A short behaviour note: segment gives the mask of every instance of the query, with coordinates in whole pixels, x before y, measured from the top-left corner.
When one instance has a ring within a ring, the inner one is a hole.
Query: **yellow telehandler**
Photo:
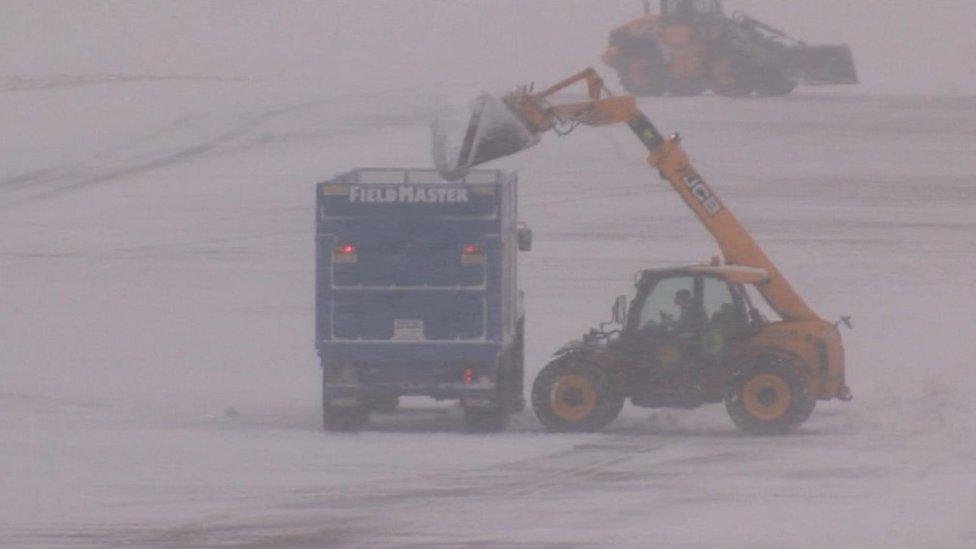
[[[803,300],[691,164],[676,135],[665,138],[638,108],[632,96],[612,96],[594,69],[588,68],[540,92],[522,87],[500,98],[483,93],[463,117],[440,117],[432,126],[435,166],[448,179],[460,178],[472,166],[529,148],[548,130],[565,134],[580,124],[593,126],[626,123],[649,151],[648,161],[682,198],[714,237],[725,259],[701,265],[642,271],[637,278],[635,296],[629,301],[622,295],[614,303],[613,320],[557,351],[553,360],[537,376],[530,395],[535,413],[548,429],[558,431],[592,431],[607,425],[618,415],[626,398],[637,406],[687,408],[723,401],[734,423],[747,432],[763,434],[784,433],[809,418],[817,400],[853,398],[845,382],[845,365],[839,323],[850,325],[848,316],[833,324],[819,317]],[[551,103],[554,94],[580,81],[586,84],[589,98],[583,102]],[[756,308],[752,287],[780,318],[769,320]],[[607,324],[619,326],[607,331]]]

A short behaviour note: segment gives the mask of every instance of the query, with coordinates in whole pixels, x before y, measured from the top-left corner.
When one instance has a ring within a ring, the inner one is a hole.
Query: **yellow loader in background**
[[[742,96],[754,93],[761,96],[787,96],[798,84],[821,85],[857,84],[858,80],[850,48],[845,45],[809,45],[741,12],[726,17],[720,0],[661,0],[659,14],[650,13],[648,0],[644,0],[646,14],[612,31],[602,60],[617,71],[621,84],[628,93],[638,96],[657,96],[667,94],[680,96],[697,95],[710,89],[719,95]]]

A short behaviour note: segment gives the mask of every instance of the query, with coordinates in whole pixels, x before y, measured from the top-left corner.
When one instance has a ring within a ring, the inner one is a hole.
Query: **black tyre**
[[[323,406],[323,424],[325,429],[329,431],[348,432],[355,432],[363,430],[369,424],[370,412],[368,408],[364,406],[347,407],[331,406],[325,403]]]
[[[394,395],[384,395],[380,396],[374,396],[368,399],[368,406],[371,411],[382,414],[395,414],[399,408],[399,397]]]
[[[364,429],[369,422],[370,416],[370,409],[362,403],[356,406],[338,406],[332,405],[327,389],[328,372],[323,368],[322,391],[322,408],[324,429],[329,431],[354,432]]]
[[[740,97],[749,95],[755,90],[756,84],[755,72],[746,61],[733,57],[724,57],[715,61],[709,69],[709,78],[710,86],[716,94],[731,97]]]
[[[624,403],[624,396],[616,393],[605,371],[582,361],[577,357],[569,356],[560,358],[546,366],[535,379],[532,390],[532,404],[534,412],[548,430],[563,432],[590,432],[598,430],[610,423],[619,415]]]
[[[726,390],[725,403],[728,414],[737,426],[748,433],[765,435],[786,433],[804,422],[814,410],[816,400],[802,372],[802,361],[793,357],[777,354],[761,356],[758,360],[736,369]]]
[[[683,78],[679,79],[671,79],[668,85],[668,90],[672,96],[677,96],[688,97],[701,95],[708,89],[708,85],[703,80],[696,78]]]
[[[756,90],[759,95],[768,96],[784,96],[789,94],[797,87],[797,82],[793,81],[778,73],[764,75],[757,83]]]
[[[504,430],[509,425],[510,414],[502,406],[493,406],[486,408],[475,408],[473,407],[464,409],[464,422],[466,427],[469,432],[478,433],[496,433]]]
[[[648,44],[641,48],[633,48],[621,56],[619,65],[617,69],[621,86],[630,94],[636,96],[662,96],[668,89],[668,80],[666,64],[660,51],[654,44]]]

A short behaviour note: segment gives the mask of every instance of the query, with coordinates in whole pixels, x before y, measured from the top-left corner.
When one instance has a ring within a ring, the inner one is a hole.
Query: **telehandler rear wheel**
[[[746,432],[765,435],[786,433],[808,419],[814,409],[816,401],[802,372],[802,362],[793,357],[776,354],[764,356],[754,362],[742,366],[735,371],[725,393],[725,403],[728,414],[736,425]]]
[[[548,430],[564,432],[590,432],[598,430],[611,422],[619,415],[624,403],[624,396],[616,393],[605,372],[574,357],[570,356],[560,358],[546,366],[537,377],[532,387],[532,406],[537,416]]]

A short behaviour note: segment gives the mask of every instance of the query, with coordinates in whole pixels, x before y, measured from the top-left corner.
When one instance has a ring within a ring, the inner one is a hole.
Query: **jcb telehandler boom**
[[[694,407],[706,402],[724,401],[735,423],[749,432],[785,432],[808,418],[817,399],[851,399],[844,377],[844,352],[837,325],[823,320],[805,302],[691,164],[676,135],[665,138],[637,107],[632,96],[613,96],[591,67],[540,92],[521,88],[498,99],[486,94],[478,97],[465,123],[454,125],[458,140],[451,140],[451,124],[443,118],[433,125],[435,164],[445,177],[458,177],[475,165],[531,147],[547,129],[564,133],[580,124],[595,126],[626,123],[649,151],[648,161],[677,192],[717,241],[725,262],[675,269],[644,271],[637,283],[637,293],[626,312],[619,297],[613,317],[623,328],[609,332],[594,330],[580,341],[564,347],[536,379],[532,397],[536,414],[553,430],[593,430],[614,420],[626,396],[635,404],[652,407]],[[581,81],[587,85],[589,99],[578,103],[550,103],[553,94]],[[754,287],[782,319],[772,322],[765,321],[751,302],[746,286]]]

